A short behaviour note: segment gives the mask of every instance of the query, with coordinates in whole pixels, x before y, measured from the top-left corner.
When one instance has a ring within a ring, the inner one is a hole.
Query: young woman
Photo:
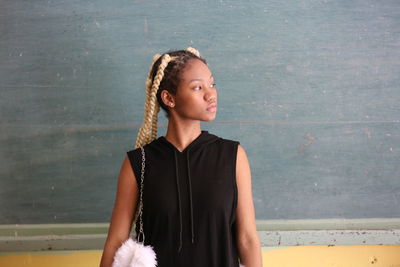
[[[217,111],[217,92],[213,76],[206,62],[194,48],[188,48],[155,56],[146,85],[146,98],[144,122],[138,134],[135,148],[128,152],[122,164],[119,176],[116,197],[109,230],[101,261],[101,267],[111,266],[116,251],[129,236],[139,201],[142,162],[141,147],[145,150],[145,173],[143,187],[143,211],[142,215],[145,244],[153,247],[157,257],[158,267],[239,267],[239,263],[247,267],[262,267],[261,250],[255,222],[255,214],[252,197],[251,174],[246,152],[238,141],[224,139],[201,129],[200,121],[214,121]],[[157,117],[160,106],[166,113],[168,124],[166,135],[157,138]],[[139,224],[135,225],[138,233]]]

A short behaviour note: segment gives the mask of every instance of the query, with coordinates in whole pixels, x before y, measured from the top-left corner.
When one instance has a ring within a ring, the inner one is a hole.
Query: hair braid
[[[151,72],[146,83],[147,87],[145,92],[149,91],[146,99],[144,121],[139,131],[136,142],[135,148],[142,146],[152,141],[156,137],[157,133],[157,117],[159,110],[159,106],[157,102],[156,93],[164,75],[164,71],[168,64],[172,59],[168,54],[165,54],[158,68],[157,73],[152,82],[151,81]]]
[[[199,51],[192,47],[189,47],[185,50],[191,52],[192,53],[198,57],[200,58],[200,54]]]
[[[147,114],[150,106],[150,94],[152,86],[152,70],[154,63],[162,56],[159,54],[155,54],[153,57],[153,62],[149,70],[148,78],[146,82],[146,97],[145,110],[145,114]],[[159,107],[156,106],[156,110],[151,120],[152,120],[151,134],[150,138],[148,135],[146,139],[155,139],[157,135],[157,125],[158,117]]]
[[[150,92],[152,84],[152,69],[154,64],[158,59],[161,55],[160,54],[156,54],[153,56],[153,60],[149,70],[148,77],[146,81],[146,99],[145,108],[145,112],[146,114],[147,110],[149,99]]]
[[[149,70],[148,76],[146,82],[146,95],[144,109],[144,119],[146,118],[148,111],[149,103],[149,99],[150,91],[152,83],[151,71],[153,66],[156,61],[160,56],[161,55],[157,54],[153,56],[153,60]],[[143,123],[139,131],[136,141],[135,148],[142,146],[140,145],[143,144],[144,144],[147,138],[145,133],[143,130],[145,126],[144,123]]]

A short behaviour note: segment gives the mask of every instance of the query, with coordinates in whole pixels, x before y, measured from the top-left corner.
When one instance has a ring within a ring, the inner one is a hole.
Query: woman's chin
[[[208,117],[202,120],[204,121],[208,121],[206,122],[211,121],[212,121],[216,119],[216,113],[213,114],[215,115],[210,116],[206,116]]]

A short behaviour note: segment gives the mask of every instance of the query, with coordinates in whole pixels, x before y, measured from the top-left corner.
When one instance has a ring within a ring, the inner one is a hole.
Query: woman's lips
[[[217,105],[215,104],[213,104],[207,107],[207,111],[214,112],[217,110]]]

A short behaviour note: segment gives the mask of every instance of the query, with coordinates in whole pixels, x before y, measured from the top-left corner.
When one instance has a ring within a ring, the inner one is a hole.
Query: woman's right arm
[[[138,201],[138,188],[135,176],[128,157],[125,157],[121,167],[118,180],[117,191],[107,238],[105,243],[101,260],[100,267],[111,267],[113,260],[116,251],[129,236],[132,227],[134,216],[135,215]]]

